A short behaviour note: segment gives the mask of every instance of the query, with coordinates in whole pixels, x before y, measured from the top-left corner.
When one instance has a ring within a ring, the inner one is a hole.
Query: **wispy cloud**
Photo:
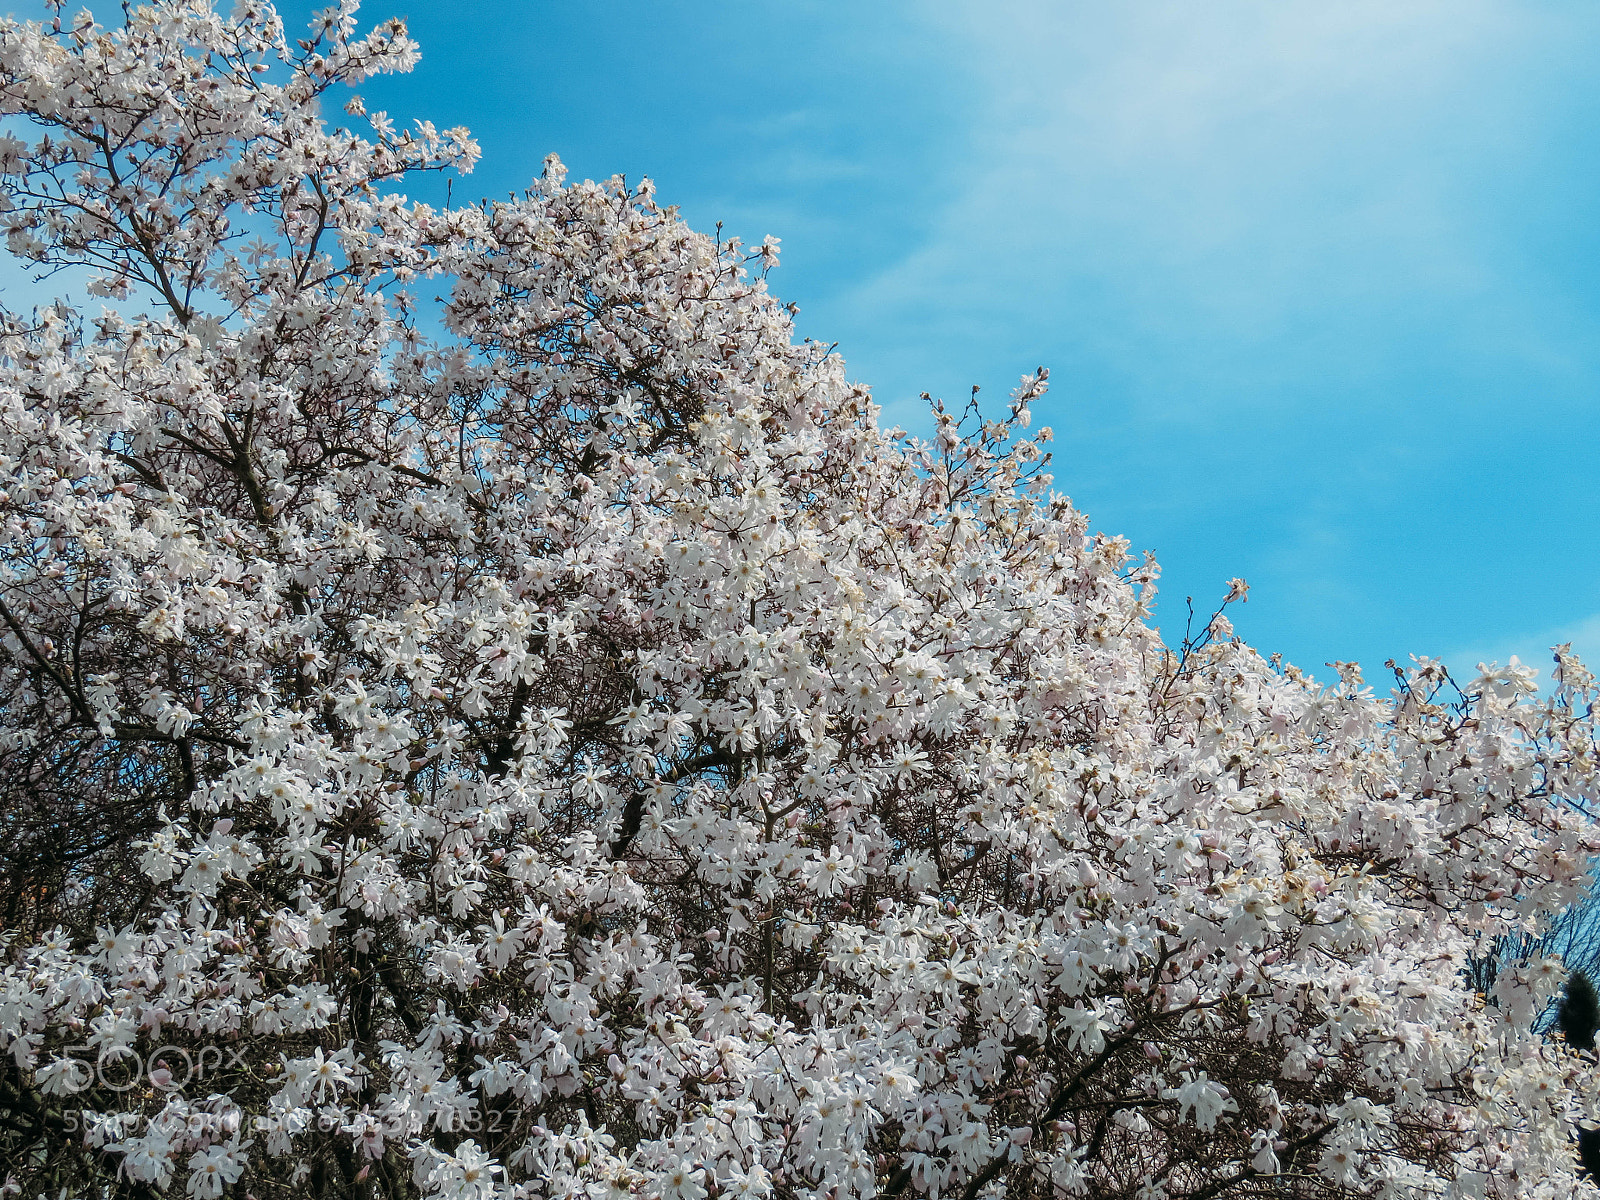
[[[1441,657],[1458,679],[1467,680],[1476,676],[1478,663],[1507,663],[1512,656],[1540,671],[1540,685],[1549,685],[1553,660],[1552,647],[1569,643],[1589,667],[1600,672],[1600,612],[1576,622],[1531,633],[1503,635],[1460,648]]]
[[[1599,15],[1579,8],[1539,10],[1482,2],[1392,5],[1360,1],[1336,6],[1226,3],[936,5],[928,11],[969,53],[983,105],[969,117],[983,131],[965,170],[954,176],[940,217],[922,237],[842,301],[857,317],[937,323],[961,345],[1004,346],[1023,364],[1042,350],[1092,356],[1120,374],[1132,401],[1159,405],[1167,415],[1201,421],[1221,407],[1261,405],[1263,380],[1286,387],[1318,369],[1358,375],[1385,371],[1395,322],[1411,325],[1438,349],[1486,335],[1548,358],[1550,296],[1507,279],[1527,267],[1481,210],[1496,201],[1496,175],[1524,168],[1549,136],[1551,98],[1536,82],[1553,44],[1591,42]],[[1246,386],[1174,395],[1173,379],[1199,371]]]

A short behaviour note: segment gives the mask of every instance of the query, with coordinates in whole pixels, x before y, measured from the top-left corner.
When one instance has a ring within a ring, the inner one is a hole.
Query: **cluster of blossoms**
[[[359,38],[348,0],[293,44],[264,0],[221,17],[203,0],[167,0],[102,29],[88,14],[0,26],[0,218],[13,252],[40,266],[88,267],[112,308],[0,314],[0,1101],[5,1194],[33,1195],[839,1200],[874,1197],[1556,1197],[1578,1192],[1570,1131],[1596,1089],[1592,1060],[1529,1031],[1564,976],[1558,961],[1510,963],[1485,996],[1463,982],[1468,956],[1573,901],[1600,840],[1580,812],[1598,793],[1593,678],[1563,650],[1547,697],[1519,669],[1491,670],[1463,692],[1423,660],[1379,697],[1348,664],[1327,688],[1239,643],[1222,613],[1174,649],[1149,626],[1157,573],[1053,493],[1028,416],[1046,378],[1025,378],[1003,421],[936,410],[931,441],[887,430],[836,357],[795,339],[763,276],[777,252],[710,241],[622,180],[568,186],[557,163],[520,199],[432,208],[397,190],[408,172],[470,168],[477,150],[463,132],[396,128],[349,98],[361,135],[323,122],[333,92],[416,59],[399,22]]]

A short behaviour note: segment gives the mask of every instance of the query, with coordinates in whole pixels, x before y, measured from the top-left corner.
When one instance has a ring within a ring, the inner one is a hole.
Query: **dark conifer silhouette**
[[[1579,1050],[1594,1050],[1596,1033],[1600,1028],[1600,999],[1593,984],[1585,973],[1577,971],[1570,975],[1558,1018],[1558,1024],[1570,1046]]]
[[[1595,1050],[1595,1035],[1600,1026],[1600,997],[1588,976],[1583,971],[1574,971],[1569,977],[1557,1019],[1558,1026],[1564,1034],[1569,1045],[1578,1050]],[[1600,1177],[1600,1131],[1581,1128],[1576,1132],[1582,1172],[1592,1177]]]

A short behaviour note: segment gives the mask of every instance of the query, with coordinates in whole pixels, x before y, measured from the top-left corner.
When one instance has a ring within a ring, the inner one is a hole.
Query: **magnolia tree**
[[[1565,977],[1554,958],[1506,963],[1485,995],[1462,968],[1577,898],[1597,837],[1580,812],[1597,793],[1592,677],[1564,650],[1546,696],[1514,665],[1457,692],[1439,664],[1422,660],[1379,697],[1350,665],[1326,688],[1235,640],[1225,614],[1172,648],[1148,625],[1157,574],[1052,492],[1028,418],[1045,376],[1027,377],[1002,421],[934,412],[931,442],[887,430],[834,355],[800,344],[762,279],[777,250],[713,242],[622,181],[568,186],[556,162],[522,198],[454,209],[411,202],[398,190],[408,172],[469,169],[477,151],[462,131],[397,130],[345,88],[417,57],[399,22],[359,37],[347,2],[293,43],[260,0],[223,18],[201,0],[173,0],[99,27],[88,15],[0,27],[0,166],[10,250],[40,268],[87,268],[109,307],[0,313],[0,897],[7,929],[0,986],[0,1194],[32,1196],[365,1196],[658,1198],[1564,1196],[1577,1190],[1571,1129],[1593,1089],[1592,1060],[1530,1029]],[[324,123],[335,103],[363,122],[360,134]]]

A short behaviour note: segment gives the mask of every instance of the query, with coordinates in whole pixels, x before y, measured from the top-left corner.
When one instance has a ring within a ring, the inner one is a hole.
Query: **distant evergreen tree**
[[[1595,1035],[1600,1028],[1600,997],[1588,976],[1580,971],[1572,974],[1569,978],[1557,1021],[1571,1048],[1582,1050],[1595,1050]]]
[[[1594,1050],[1596,1033],[1600,1026],[1600,998],[1593,983],[1583,971],[1575,971],[1569,977],[1557,1021],[1571,1047],[1581,1050]],[[1577,1137],[1582,1173],[1600,1179],[1600,1130],[1589,1130],[1579,1127]]]
[[[1581,1167],[1580,1174],[1600,1180],[1600,1129],[1588,1130],[1579,1127],[1577,1131],[1578,1150]]]

